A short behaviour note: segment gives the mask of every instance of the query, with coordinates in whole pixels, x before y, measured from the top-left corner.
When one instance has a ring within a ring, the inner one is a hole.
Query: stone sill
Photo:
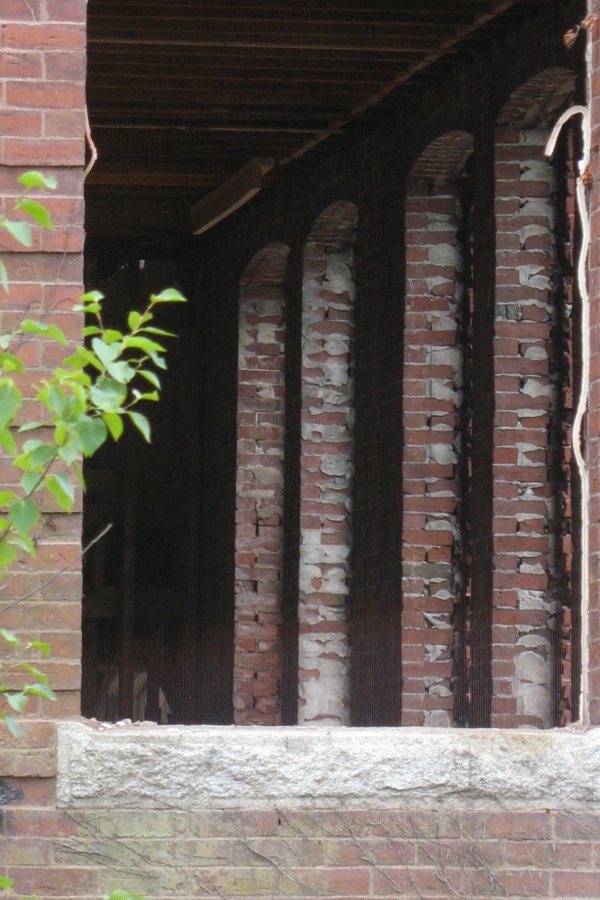
[[[453,807],[515,809],[597,809],[600,804],[600,728],[583,731],[564,729],[541,732],[523,731],[407,728],[155,726],[127,726],[98,730],[78,721],[58,724],[58,803],[63,807],[215,809],[234,808],[344,808]]]

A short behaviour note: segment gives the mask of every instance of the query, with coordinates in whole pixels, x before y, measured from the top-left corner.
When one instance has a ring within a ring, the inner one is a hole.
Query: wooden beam
[[[180,171],[175,167],[170,171],[138,170],[133,163],[130,171],[92,170],[86,181],[86,187],[93,186],[124,186],[210,188],[218,185],[221,179],[218,175],[195,172]]]
[[[254,157],[233,176],[193,206],[192,211],[192,232],[197,235],[204,233],[215,225],[229,216],[252,199],[262,188],[265,175],[274,167],[276,161],[272,158],[266,158]]]

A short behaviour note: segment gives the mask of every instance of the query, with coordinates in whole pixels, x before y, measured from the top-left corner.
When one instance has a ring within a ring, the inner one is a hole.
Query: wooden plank
[[[394,53],[410,52],[417,50],[423,53],[433,52],[439,48],[442,35],[434,36],[422,29],[420,34],[409,35],[406,31],[390,36],[368,35],[367,41],[364,34],[344,35],[333,33],[329,35],[311,34],[307,36],[299,29],[295,32],[277,34],[270,37],[243,37],[234,31],[208,36],[200,30],[197,35],[187,32],[184,38],[181,31],[157,33],[153,35],[140,31],[123,36],[117,29],[103,34],[96,32],[89,35],[88,44],[92,47],[97,43],[112,46],[133,44],[140,48],[161,46],[174,48],[187,47],[202,49],[211,47],[218,48],[225,52],[228,48],[253,48],[259,51],[269,49],[310,51],[314,49],[362,53],[369,55],[383,51]]]
[[[197,172],[182,172],[179,166],[174,166],[170,172],[142,170],[133,167],[127,171],[114,171],[110,170],[92,171],[86,180],[86,185],[101,186],[124,186],[134,185],[142,187],[160,186],[165,187],[182,187],[191,188],[195,187],[210,188],[214,187],[221,183],[222,177],[215,175],[208,175]]]
[[[251,200],[262,188],[265,175],[273,168],[276,160],[265,158],[253,158],[231,178],[196,204],[192,209],[192,230],[194,234],[198,235],[203,233],[230,215]]]

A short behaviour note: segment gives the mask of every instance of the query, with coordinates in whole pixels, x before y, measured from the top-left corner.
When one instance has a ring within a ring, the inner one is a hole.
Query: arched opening
[[[553,68],[537,74],[514,92],[498,116],[496,134],[496,313],[494,347],[494,444],[493,577],[491,677],[492,682],[491,725],[549,727],[570,721],[578,693],[577,675],[571,671],[571,662],[577,655],[579,600],[576,592],[578,488],[571,462],[571,425],[574,389],[577,381],[577,352],[573,325],[578,312],[570,276],[576,239],[572,213],[576,148],[572,135],[566,136],[553,162],[544,157],[551,126],[575,93],[574,74],[565,69]]]
[[[245,269],[240,286],[237,400],[237,468],[236,473],[234,706],[236,724],[278,724],[282,721],[280,687],[282,679],[281,640],[283,584],[284,528],[285,365],[285,282],[289,247],[275,242],[257,253]]]
[[[402,724],[436,726],[468,723],[467,637],[470,577],[468,501],[469,463],[469,333],[471,309],[471,189],[468,171],[473,137],[464,131],[451,131],[437,138],[423,151],[408,176],[406,203],[406,277],[403,388],[403,518],[402,541],[403,567],[402,592]]]
[[[164,312],[159,323],[179,336],[171,344],[168,372],[162,373],[163,395],[161,404],[147,409],[152,425],[152,445],[148,445],[135,434],[128,433],[118,445],[110,441],[85,466],[87,489],[84,508],[84,547],[109,525],[111,530],[84,555],[82,713],[104,720],[150,720],[163,723],[230,722],[231,692],[224,680],[231,654],[231,627],[210,613],[210,604],[199,590],[201,555],[198,533],[201,488],[199,474],[199,433],[202,357],[196,326],[193,302]],[[87,280],[106,293],[105,322],[121,327],[127,310],[144,305],[149,294],[162,289],[165,283],[178,284],[191,297],[191,279],[187,259],[157,256],[146,258],[115,256],[87,257]],[[219,647],[217,667],[214,648]]]
[[[351,572],[353,453],[353,379],[352,362],[354,279],[354,245],[357,215],[354,203],[340,201],[331,205],[320,215],[305,244],[302,300],[299,597],[298,612],[299,631],[298,648],[298,722],[302,724],[349,724],[349,681],[350,659],[348,612]]]

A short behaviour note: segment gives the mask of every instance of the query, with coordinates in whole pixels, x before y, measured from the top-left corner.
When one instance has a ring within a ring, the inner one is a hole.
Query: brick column
[[[281,622],[283,548],[283,492],[285,389],[284,382],[285,307],[284,286],[288,248],[282,245],[272,245],[259,253],[249,265],[241,282],[239,324],[237,428],[236,529],[235,562],[236,568],[234,694],[235,720],[237,724],[278,724],[280,716],[278,685],[280,679],[279,630]]]
[[[587,676],[588,680],[586,701],[591,724],[600,726],[600,363],[600,154],[592,152],[592,168],[593,180],[590,199],[591,241],[589,264],[591,379],[587,423],[586,446],[589,475],[590,500],[589,507],[589,596],[582,598],[582,612],[587,620],[582,626],[583,633],[588,632],[587,646],[583,654],[583,665],[586,666],[586,650],[589,655]],[[592,149],[600,144],[600,25],[596,25],[590,34],[591,52],[591,67],[588,85],[592,127]],[[597,0],[589,0],[589,11],[599,11]]]
[[[51,233],[36,229],[32,249],[24,250],[1,231],[0,251],[8,270],[10,293],[5,296],[0,288],[0,327],[5,331],[13,326],[26,314],[56,322],[73,342],[81,340],[82,318],[71,310],[82,292],[83,202],[85,43],[86,2],[43,3],[4,3],[1,11],[2,55],[0,63],[0,195],[6,210],[18,192],[17,175],[33,167],[55,176],[59,188],[42,199],[50,209],[56,227]],[[81,582],[79,557],[81,548],[81,497],[72,515],[61,514],[49,503],[37,534],[38,553],[34,559],[12,568],[0,598],[0,626],[14,630],[23,640],[47,640],[52,646],[52,657],[43,666],[58,697],[56,704],[31,699],[28,714],[59,718],[79,714],[81,635]],[[64,351],[41,340],[25,344],[23,359],[36,382],[63,357]],[[0,774],[52,775],[52,766],[30,763],[24,743],[7,768],[0,768]],[[36,418],[39,410],[28,389],[23,416]],[[2,487],[17,481],[16,473],[2,464]],[[53,739],[44,732],[44,742],[51,744]],[[25,594],[28,599],[10,605]]]
[[[461,437],[463,358],[460,330],[464,293],[461,273],[463,261],[457,233],[460,225],[460,205],[451,185],[432,190],[431,182],[410,180],[406,204],[406,289],[403,424],[404,433],[403,500],[402,725],[448,726],[452,724],[453,677],[454,610],[463,590],[463,555],[460,508],[462,487],[460,473],[464,442]]]
[[[494,578],[492,638],[492,725],[549,727],[555,724],[555,636],[557,625],[557,604],[550,587],[554,563],[552,457],[552,417],[557,401],[553,336],[556,312],[555,283],[557,254],[555,242],[554,171],[544,155],[548,131],[502,127],[496,134],[496,313],[494,348],[495,371],[493,571]]]
[[[351,365],[354,285],[352,243],[355,212],[352,204],[335,204],[320,218],[305,248],[302,323],[302,375],[299,598],[299,700],[298,719],[301,724],[347,724],[349,720],[349,648],[347,610],[350,582],[352,479],[352,374]]]

